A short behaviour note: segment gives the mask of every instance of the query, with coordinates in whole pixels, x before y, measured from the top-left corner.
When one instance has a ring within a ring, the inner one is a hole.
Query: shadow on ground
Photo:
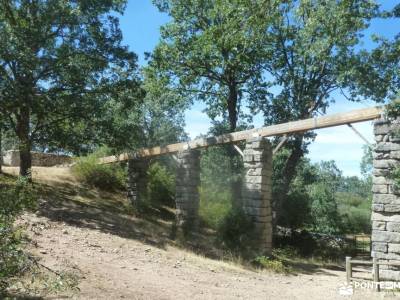
[[[159,205],[153,206],[148,206],[140,216],[134,215],[123,191],[110,192],[97,190],[84,186],[72,180],[50,180],[40,181],[39,188],[40,197],[38,214],[56,222],[64,222],[73,226],[97,230],[125,238],[138,240],[143,243],[163,249],[168,245],[176,246],[199,255],[218,260],[231,260],[241,264],[245,268],[254,270],[254,267],[249,259],[238,259],[232,254],[215,246],[215,232],[206,228],[201,228],[197,234],[188,239],[176,238],[175,213],[174,208]],[[328,270],[345,270],[337,265],[321,265],[308,262],[288,261],[287,265],[293,270],[293,274],[324,274],[336,276]]]

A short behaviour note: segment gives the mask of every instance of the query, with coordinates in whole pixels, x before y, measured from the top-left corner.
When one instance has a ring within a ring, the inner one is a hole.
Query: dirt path
[[[242,266],[207,258],[179,248],[170,243],[168,235],[160,229],[165,223],[144,221],[118,212],[111,211],[111,206],[99,209],[98,202],[102,203],[109,196],[101,194],[88,195],[84,193],[87,200],[84,205],[79,201],[83,196],[79,188],[72,186],[64,187],[64,191],[57,187],[57,194],[51,194],[58,200],[42,202],[38,214],[25,214],[19,222],[25,225],[32,241],[31,252],[40,259],[41,264],[53,270],[62,270],[67,266],[79,272],[79,290],[46,298],[51,299],[196,299],[342,299],[350,298],[339,294],[338,288],[345,282],[345,272],[341,269],[334,270],[315,268],[292,275],[281,275],[263,271],[247,270]],[[379,295],[370,291],[356,290],[351,299],[382,299],[383,293]],[[48,173],[56,182],[60,181],[54,170]],[[60,170],[64,180],[69,176],[67,171]]]
[[[23,220],[30,224],[32,237],[38,242],[34,251],[44,265],[56,270],[67,264],[73,266],[81,272],[79,291],[69,297],[76,299],[345,299],[338,293],[338,289],[345,280],[345,272],[321,269],[311,274],[281,275],[265,272],[250,271],[231,264],[212,260],[169,246],[164,249],[147,245],[139,241],[120,237],[93,229],[75,227],[63,223],[50,221],[46,218],[26,215]],[[356,291],[352,299],[371,299],[374,295],[367,292]],[[37,223],[43,228],[38,235]]]
[[[135,240],[127,239],[88,228],[80,228],[42,218],[27,215],[24,220],[30,223],[30,228],[38,228],[37,224],[43,227],[39,235],[35,233],[33,238],[37,241],[37,248],[33,250],[37,256],[42,258],[41,263],[56,270],[61,268],[61,261],[79,269],[83,278],[79,284],[80,292],[73,298],[82,299],[248,299],[339,299],[338,291],[339,284],[345,281],[344,272],[339,271],[321,270],[311,275],[305,274],[294,276],[286,276],[263,272],[257,272],[245,270],[238,266],[212,260],[197,256],[173,247],[162,249],[144,244]]]

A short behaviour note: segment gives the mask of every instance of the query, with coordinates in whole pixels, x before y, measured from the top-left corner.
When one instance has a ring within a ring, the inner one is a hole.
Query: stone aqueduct
[[[141,191],[146,187],[146,171],[149,165],[149,157],[165,154],[174,154],[177,162],[176,189],[177,226],[183,227],[196,224],[198,220],[200,173],[200,155],[199,148],[220,144],[233,143],[240,141],[246,141],[246,146],[242,153],[244,162],[245,173],[242,184],[241,203],[243,210],[253,221],[255,229],[255,236],[254,247],[261,253],[270,253],[272,249],[272,210],[271,206],[272,170],[272,150],[270,142],[265,137],[284,135],[293,133],[366,121],[374,120],[374,129],[375,143],[373,157],[373,199],[371,220],[372,224],[372,249],[371,256],[385,262],[400,262],[400,192],[393,183],[391,171],[400,165],[400,139],[392,133],[400,130],[400,122],[395,121],[389,122],[383,115],[383,110],[380,106],[333,115],[281,124],[208,138],[195,140],[190,142],[146,149],[142,149],[133,155],[129,154],[102,158],[100,163],[111,163],[119,161],[128,161],[128,197],[133,204],[140,202]],[[400,269],[388,266],[380,268],[380,277],[393,280],[400,280]]]

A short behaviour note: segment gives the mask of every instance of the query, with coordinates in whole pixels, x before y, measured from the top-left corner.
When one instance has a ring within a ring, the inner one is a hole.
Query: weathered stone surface
[[[375,135],[375,141],[378,142],[382,142],[385,136],[386,135],[380,134],[379,135]]]
[[[197,150],[186,150],[178,153],[177,156],[176,183],[176,216],[178,229],[182,229],[186,231],[192,230],[196,230],[198,223],[199,195],[200,175],[200,152]]]
[[[132,159],[128,161],[128,169],[127,192],[127,197],[130,202],[135,209],[139,209],[142,202],[146,196],[147,179],[147,172],[149,165],[149,161],[145,159]]]
[[[397,159],[398,161],[400,158],[400,151],[391,151],[390,153],[390,157],[393,159]]]
[[[385,185],[392,184],[393,182],[393,180],[389,178],[382,176],[373,176],[373,184],[378,185]]]
[[[391,251],[391,244],[388,244],[388,250],[386,253],[378,251],[375,251],[374,253],[374,257],[381,259],[397,261],[400,261],[400,254],[399,254],[392,252]]]
[[[379,242],[396,243],[400,243],[400,233],[394,232],[383,231],[377,230],[373,230],[371,239],[375,242]]]
[[[389,190],[389,186],[387,185],[382,185],[374,184],[372,190],[373,193],[383,194],[387,194]]]
[[[388,222],[386,226],[387,231],[396,232],[400,232],[400,223],[396,222]]]
[[[386,253],[388,249],[388,245],[387,243],[383,243],[377,242],[372,245],[372,250],[375,251]]]
[[[371,220],[374,221],[378,221],[395,222],[400,222],[400,216],[399,214],[391,213],[376,212],[372,212],[371,216]]]
[[[381,270],[380,268],[380,279],[385,280],[389,280],[398,282],[399,280],[400,282],[400,273],[399,271],[389,270]]]
[[[373,163],[373,167],[379,169],[392,169],[398,166],[399,164],[399,162],[395,160],[391,159],[384,159],[382,160],[374,160]]]
[[[242,197],[242,203],[244,212],[253,220],[255,233],[254,235],[257,239],[255,243],[257,250],[261,253],[271,253],[272,247],[272,217],[271,202],[272,180],[272,152],[270,144],[266,139],[259,138],[247,140],[243,158],[245,170],[243,180]]]
[[[373,211],[378,212],[383,212],[384,210],[384,204],[373,204],[372,207]]]
[[[373,175],[376,176],[389,176],[390,174],[390,170],[388,169],[374,169],[372,172]]]
[[[387,120],[383,119],[378,121],[374,125],[375,140],[377,143],[373,155],[373,164],[374,168],[373,173],[373,199],[371,221],[372,219],[372,234],[371,238],[372,246],[372,256],[384,261],[393,262],[400,262],[400,197],[391,177],[392,170],[400,165],[400,137],[395,132],[399,126],[397,120],[390,122]],[[387,280],[400,280],[400,269],[385,265],[382,265],[380,269],[380,278]]]
[[[400,204],[385,204],[384,207],[384,211],[387,212],[395,212],[399,213],[400,211]]]
[[[373,221],[372,224],[372,229],[375,230],[386,230],[386,222],[382,221]]]
[[[375,124],[374,129],[374,134],[377,135],[381,135],[388,134],[389,132],[389,128],[390,130],[389,124]]]
[[[400,203],[400,198],[392,194],[374,194],[373,197],[373,203],[392,204]]]
[[[400,144],[392,142],[384,142],[382,143],[378,143],[375,148],[375,152],[383,152],[396,151],[400,151]]]
[[[389,250],[388,249],[389,252],[399,254],[400,252],[400,244],[396,244],[393,243],[389,244],[388,243],[388,248]]]
[[[32,166],[50,167],[58,165],[67,165],[73,163],[73,158],[69,156],[50,153],[45,153],[41,152],[31,151]],[[20,154],[18,150],[10,150],[5,152],[2,161],[4,165],[9,166],[13,166],[18,167],[20,164]]]

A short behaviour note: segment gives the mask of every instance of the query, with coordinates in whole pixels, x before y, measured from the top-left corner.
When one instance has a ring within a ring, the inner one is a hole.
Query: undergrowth
[[[89,155],[85,157],[79,158],[75,165],[73,166],[72,171],[76,178],[82,182],[90,186],[109,191],[118,190],[124,189],[126,180],[126,171],[123,167],[118,164],[99,164],[98,161],[99,158],[109,154],[108,150],[105,148],[100,148],[100,149]]]

